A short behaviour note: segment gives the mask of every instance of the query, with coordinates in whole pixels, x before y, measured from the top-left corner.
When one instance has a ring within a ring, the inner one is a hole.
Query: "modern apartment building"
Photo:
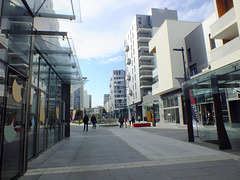
[[[143,119],[142,108],[143,96],[149,94],[152,90],[153,79],[152,78],[152,72],[154,68],[154,55],[151,53],[149,53],[148,43],[151,39],[155,32],[157,28],[161,26],[165,19],[173,19],[177,20],[177,12],[172,10],[164,9],[157,9],[151,8],[149,14],[150,15],[135,15],[132,23],[128,32],[127,37],[124,43],[125,51],[126,73],[126,78],[127,100],[128,112],[129,116],[133,115],[141,120]]]
[[[74,13],[66,15],[59,13],[60,11],[53,10],[53,2],[41,0],[37,1],[20,1],[0,0],[1,14],[0,57],[0,160],[0,179],[16,179],[27,170],[27,164],[29,159],[36,157],[43,151],[61,140],[62,138],[70,136],[70,88],[72,84],[78,83],[82,82],[80,67],[77,60],[71,41],[67,36],[67,32],[59,32],[57,18],[70,19],[75,20]]]
[[[126,116],[125,112],[126,110],[126,92],[125,75],[125,71],[123,70],[113,70],[112,75],[110,79],[110,96],[109,101],[110,101],[112,106],[112,110],[116,115],[117,118],[120,115],[124,115]]]
[[[105,104],[109,101],[110,95],[111,94],[104,94],[104,100],[103,104],[105,107]]]
[[[184,70],[184,66],[182,58],[182,53],[173,51],[173,49],[181,49],[183,46],[185,49],[185,43],[184,38],[198,26],[200,25],[200,23],[194,22],[189,22],[174,20],[169,20],[167,18],[152,38],[149,43],[149,50],[151,53],[155,53],[155,62],[153,74],[154,83],[152,86],[152,95],[158,95],[159,99],[160,114],[160,122],[172,122],[177,123],[184,124],[183,111],[182,104],[182,94],[181,85],[178,80],[178,78],[183,78],[185,73]]]
[[[83,96],[84,102],[84,106],[83,104],[84,108],[91,108],[92,106],[92,95],[89,95],[86,90],[84,90],[84,95]]]

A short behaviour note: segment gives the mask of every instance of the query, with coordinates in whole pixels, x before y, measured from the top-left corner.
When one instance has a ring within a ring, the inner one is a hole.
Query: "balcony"
[[[138,69],[143,70],[153,70],[154,68],[154,63],[152,62],[140,62],[139,66],[140,68]]]
[[[238,37],[234,39],[225,44],[220,47],[213,50],[212,50],[211,54],[212,58],[212,62],[216,61],[224,57],[226,57],[231,54],[240,49],[240,44],[239,37]]]
[[[152,71],[151,70],[149,71],[141,71],[140,74],[140,79],[152,79]]]
[[[131,64],[131,60],[132,59],[128,58],[126,64],[129,65]]]
[[[139,43],[138,44],[139,51],[143,50],[141,51],[147,51],[148,52],[149,51],[149,47],[147,42],[141,42]]]
[[[234,6],[232,9],[231,9],[221,17],[213,24],[210,26],[211,38],[216,39],[221,39],[230,40],[238,36],[237,20]]]
[[[148,25],[138,25],[137,33],[151,33],[152,27]]]
[[[154,95],[155,93],[155,92],[159,87],[159,82],[155,82],[152,86],[152,91]]]
[[[128,52],[129,50],[129,45],[126,45],[125,48],[125,52]]]
[[[156,78],[154,77],[158,76],[158,69],[154,69],[152,72],[152,78]]]
[[[142,60],[152,60],[153,58],[153,54],[151,53],[143,52],[139,52],[139,58],[140,62]]]
[[[141,82],[140,85],[141,90],[143,88],[152,88],[152,82]]]
[[[128,95],[132,96],[132,90],[130,88],[128,91]]]
[[[142,33],[143,34],[138,34],[138,42],[149,42],[151,40],[152,36],[151,34],[147,33],[146,34]]]
[[[131,80],[131,76],[129,75],[128,74],[126,78],[129,82]]]

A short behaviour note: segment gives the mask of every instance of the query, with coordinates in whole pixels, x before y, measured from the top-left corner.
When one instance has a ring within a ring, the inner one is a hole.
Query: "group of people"
[[[124,121],[126,126],[127,128],[126,122],[127,124],[127,119],[124,119],[122,115],[121,115],[119,119],[120,127],[121,129],[123,126]],[[135,119],[133,115],[130,120],[129,118],[129,126],[130,128],[132,123],[133,125],[135,123]]]
[[[89,119],[87,114],[86,113],[83,119],[84,127],[83,131],[86,131],[84,130],[88,131],[88,125]],[[96,127],[97,121],[95,116],[94,113],[91,117],[92,127],[92,129],[96,129]]]

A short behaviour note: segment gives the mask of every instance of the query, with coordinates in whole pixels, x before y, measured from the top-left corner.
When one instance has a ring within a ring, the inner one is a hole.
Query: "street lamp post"
[[[190,142],[194,142],[194,138],[193,127],[192,120],[191,105],[189,92],[189,88],[187,87],[182,89],[184,90],[184,93],[185,99],[186,115],[187,122],[188,134],[188,141]],[[184,72],[184,78],[185,82],[186,82],[188,78],[187,78],[185,62],[184,52],[184,48],[183,47],[180,49],[178,48],[174,48],[173,51],[181,51],[182,53],[183,66]]]

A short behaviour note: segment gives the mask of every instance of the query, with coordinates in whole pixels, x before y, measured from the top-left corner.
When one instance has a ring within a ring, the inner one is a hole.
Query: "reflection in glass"
[[[37,126],[37,121],[38,115],[37,117],[38,111],[37,112],[38,106],[38,93],[37,89],[31,88],[31,92],[30,105],[30,110],[28,122],[28,155],[28,159],[29,159],[35,155],[36,140]]]
[[[32,85],[35,85],[33,86],[38,87],[38,82],[39,68],[39,55],[37,54],[33,56],[32,72]]]
[[[46,146],[45,125],[47,121],[47,118],[46,118],[48,115],[47,109],[48,97],[45,93],[41,92],[40,109],[39,126],[38,136],[39,140],[38,138],[39,146],[39,152],[41,152],[45,147]]]
[[[2,175],[1,179],[10,179],[12,178],[22,171],[23,153],[23,145],[24,123],[26,111],[26,101],[27,83],[24,79],[17,75],[12,72],[9,72],[8,85],[8,91],[6,111],[6,116],[4,130],[4,141],[2,165]],[[21,98],[21,102],[15,102],[14,97],[12,97],[16,95]],[[18,88],[13,88],[14,81],[16,81],[18,86],[20,87],[20,92]]]
[[[48,147],[54,144],[54,138],[56,122],[56,75],[51,69],[50,77],[50,81],[49,102],[49,119],[47,127],[48,127]]]
[[[3,126],[3,117],[2,117],[4,109],[3,110],[4,97],[5,82],[6,78],[5,75],[6,71],[6,67],[4,63],[0,61],[0,133],[1,131],[0,135],[0,139],[4,138],[2,137],[3,133],[2,133],[3,131],[2,126],[3,128],[2,124]],[[2,143],[0,143],[0,154],[2,154]]]
[[[48,87],[49,79],[50,69],[46,62],[42,59],[40,61],[40,79],[39,88],[44,91],[47,92],[49,92],[49,85]]]

